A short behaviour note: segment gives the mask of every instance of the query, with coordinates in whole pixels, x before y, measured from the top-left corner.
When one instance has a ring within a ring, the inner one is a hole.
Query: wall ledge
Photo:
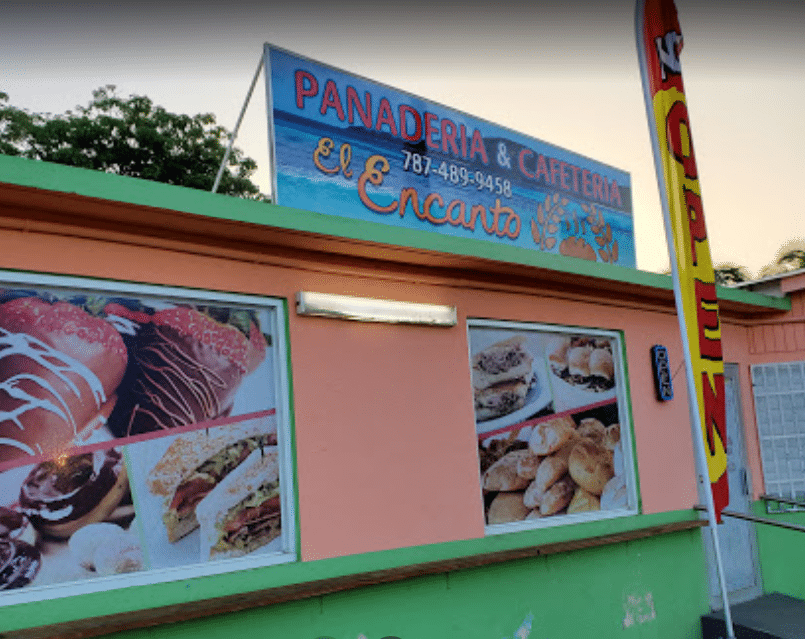
[[[232,592],[226,595],[120,612],[115,614],[83,618],[33,627],[21,628],[0,632],[0,639],[44,639],[50,637],[81,639],[121,631],[148,627],[277,604],[425,576],[587,549],[697,529],[707,524],[706,520],[698,518],[693,510],[627,518],[619,522],[595,522],[551,530],[554,541],[462,555],[456,555],[453,547],[502,545],[509,546],[513,540],[548,532],[544,530],[513,533],[495,538],[440,544],[430,547],[396,550],[296,564],[296,568],[304,567],[306,573],[327,572],[336,573],[324,578],[288,583],[242,592]],[[402,558],[402,562],[392,561],[395,565],[379,566],[384,562],[376,560],[384,556]],[[354,572],[342,571],[339,566],[354,566],[356,561],[367,569]],[[592,527],[609,531],[589,536],[579,536]],[[285,566],[270,566],[259,570],[278,571],[283,568],[294,568],[293,563]],[[435,557],[429,560],[408,562],[416,555]],[[13,608],[49,605],[48,601],[22,605]],[[337,570],[316,571],[317,565]],[[574,538],[560,539],[569,536],[568,531],[575,532]],[[37,618],[37,614],[31,614],[27,619]]]

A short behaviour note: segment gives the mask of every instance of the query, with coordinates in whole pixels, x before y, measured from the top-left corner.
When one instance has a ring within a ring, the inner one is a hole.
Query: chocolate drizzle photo
[[[123,335],[132,356],[119,403],[109,420],[110,427],[117,436],[122,437],[199,423],[230,415],[234,398],[244,377],[254,372],[266,356],[267,341],[250,312],[216,308],[180,306],[158,310],[133,310],[116,302],[106,305],[105,310],[110,321],[117,324],[123,323],[130,335]]]
[[[0,508],[0,564],[0,590],[50,584],[139,571],[144,568],[142,551],[136,530],[135,515],[127,473],[121,448],[109,448],[39,463],[33,466],[16,468],[0,474],[0,493],[7,501],[13,494],[16,500]]]
[[[0,293],[0,470],[26,462],[26,458],[57,456],[86,444],[199,424],[232,415],[236,397],[244,382],[264,363],[271,338],[263,333],[255,310],[130,298],[77,295],[60,297],[47,291],[9,290]]]

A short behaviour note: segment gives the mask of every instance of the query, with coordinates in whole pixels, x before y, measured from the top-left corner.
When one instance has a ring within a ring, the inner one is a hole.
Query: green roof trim
[[[763,294],[731,287],[717,286],[717,294],[719,299],[760,306],[764,306],[774,310],[791,311],[791,302],[790,298],[784,297],[777,298]],[[746,296],[745,293],[752,293],[752,296]]]
[[[9,156],[0,155],[0,182],[21,186],[66,193],[124,203],[178,211],[195,215],[348,239],[477,258],[544,269],[581,277],[590,277],[659,289],[673,290],[671,276],[618,266],[565,257],[519,247],[509,247],[478,239],[460,238],[429,231],[394,227],[386,224],[361,221],[243,199],[123,176]],[[777,298],[742,289],[718,287],[719,299],[776,310],[790,310],[790,299]]]

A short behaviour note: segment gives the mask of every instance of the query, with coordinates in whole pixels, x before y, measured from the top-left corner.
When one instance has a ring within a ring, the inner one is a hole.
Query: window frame
[[[470,368],[473,354],[471,331],[481,329],[538,333],[544,335],[580,335],[610,339],[613,343],[612,349],[616,378],[615,393],[621,436],[620,441],[627,495],[627,505],[623,508],[548,516],[535,519],[493,524],[486,523],[486,507],[481,514],[484,519],[484,528],[486,537],[521,531],[528,531],[602,520],[639,515],[641,511],[632,415],[626,367],[626,349],[623,331],[582,326],[483,318],[467,318],[466,324],[469,362]],[[483,477],[479,458],[479,486],[483,495]],[[581,410],[561,411],[557,414],[571,412],[584,413],[584,405]],[[480,441],[484,440],[477,431],[473,434]]]
[[[281,550],[260,555],[252,555],[173,567],[145,569],[141,571],[37,586],[29,586],[0,592],[0,609],[12,605],[46,601],[121,589],[213,576],[299,561],[299,551],[295,472],[288,335],[288,304],[284,298],[210,290],[54,274],[0,270],[0,286],[46,291],[58,296],[65,295],[97,294],[121,297],[157,298],[161,301],[232,306],[253,310],[260,315],[263,332],[271,335],[271,343],[266,350],[270,354],[278,448],[281,518]],[[111,439],[110,444],[121,446],[131,445]]]
[[[801,433],[796,431],[798,409],[805,407],[805,361],[775,362],[751,365],[751,373],[754,409],[765,494],[805,502],[805,417],[802,421]],[[800,445],[791,453],[799,453],[800,457],[795,460],[792,455],[779,455],[780,449],[779,444],[783,443],[787,452],[792,439]],[[791,433],[782,432],[786,425],[786,408],[790,409],[795,431]],[[805,510],[805,508],[794,505],[778,504],[776,510],[783,512]],[[773,412],[779,412],[779,427],[781,432],[773,432],[775,427],[771,416]],[[780,463],[788,464],[788,478],[782,478]],[[796,461],[799,467],[797,476],[793,476],[792,461]],[[768,387],[772,370],[774,379],[774,388]],[[795,403],[795,394],[801,395],[801,406]],[[798,374],[798,385],[794,379],[794,368]],[[767,509],[771,510],[773,502],[767,501]],[[771,474],[773,465],[777,470],[775,475]],[[781,371],[785,371],[785,379],[781,379]],[[797,495],[797,483],[801,488]],[[791,403],[787,408],[786,400]]]

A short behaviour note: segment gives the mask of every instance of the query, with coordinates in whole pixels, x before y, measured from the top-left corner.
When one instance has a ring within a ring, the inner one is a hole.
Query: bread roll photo
[[[533,431],[529,443],[530,448],[536,455],[548,455],[560,449],[574,434],[577,426],[571,416],[562,416],[541,423],[536,426]]]
[[[544,516],[555,514],[566,507],[570,503],[575,491],[576,485],[571,477],[565,476],[563,479],[553,484],[543,496],[540,502],[540,513]]]
[[[529,509],[524,505],[522,492],[500,492],[491,503],[488,510],[487,517],[488,523],[491,525],[523,520],[529,512]]]
[[[531,480],[518,474],[518,464],[531,455],[530,451],[524,449],[509,452],[489,467],[484,474],[483,481],[483,490],[487,492],[500,491],[513,491],[525,489]]]
[[[601,506],[599,498],[595,495],[578,486],[567,509],[568,514],[600,510]]]
[[[577,484],[594,495],[601,495],[606,484],[614,475],[612,453],[604,446],[590,439],[585,438],[580,440],[572,450],[568,462],[570,475]]]

